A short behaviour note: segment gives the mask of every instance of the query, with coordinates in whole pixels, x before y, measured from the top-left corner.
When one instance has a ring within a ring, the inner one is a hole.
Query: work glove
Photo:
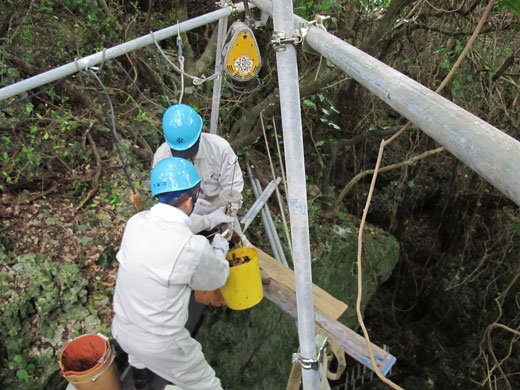
[[[226,215],[224,211],[225,207],[224,206],[207,215],[208,220],[210,224],[210,229],[212,229],[216,226],[225,223],[232,223],[235,219],[231,216]]]
[[[212,212],[214,209],[209,201],[199,198],[196,203],[193,210],[193,213],[200,215],[206,215]]]
[[[228,241],[219,234],[215,234],[215,235],[212,242],[212,246],[215,250],[219,250],[223,252],[224,256],[226,256],[229,249],[229,245]]]

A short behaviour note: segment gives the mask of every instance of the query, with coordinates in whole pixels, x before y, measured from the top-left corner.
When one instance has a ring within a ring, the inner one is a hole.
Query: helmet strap
[[[173,200],[177,198],[182,195],[185,191],[184,190],[182,191],[177,191],[161,194],[159,194],[156,196],[158,200],[162,203],[169,203]]]

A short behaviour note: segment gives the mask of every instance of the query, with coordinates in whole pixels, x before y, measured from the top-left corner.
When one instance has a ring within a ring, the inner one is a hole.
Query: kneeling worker
[[[185,390],[208,390],[221,389],[220,381],[205,359],[199,343],[191,337],[185,326],[188,318],[188,305],[192,289],[213,290],[224,285],[229,274],[229,264],[225,257],[229,248],[228,241],[216,233],[211,243],[205,237],[193,234],[190,228],[190,215],[197,200],[201,180],[194,166],[186,160],[174,157],[163,160],[154,167],[151,173],[152,194],[160,201],[150,209],[134,215],[127,223],[117,257],[119,266],[114,297],[114,316],[111,332],[121,347],[127,354],[134,373],[140,373],[149,370]],[[134,374],[134,382],[141,382],[141,378]],[[136,383],[136,388],[146,384]]]

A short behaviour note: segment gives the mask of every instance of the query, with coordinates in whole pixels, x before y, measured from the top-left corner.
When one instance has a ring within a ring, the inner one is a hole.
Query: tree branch
[[[260,136],[262,129],[258,119],[262,111],[265,117],[270,117],[279,112],[279,93],[277,88],[272,93],[254,107],[246,111],[238,121],[233,125],[231,133],[237,134],[237,138],[232,142],[232,146],[237,149],[250,144]],[[340,69],[336,68],[328,73],[323,73],[321,77],[306,84],[305,80],[300,82],[301,87],[300,94],[302,98],[309,95],[316,93],[326,85],[338,79],[343,73]],[[313,75],[308,78],[314,79]]]
[[[347,183],[338,196],[334,203],[332,211],[330,213],[329,217],[333,217],[337,214],[339,206],[343,199],[356,183],[366,176],[373,174],[375,171],[375,169],[371,169],[362,172],[358,174]],[[397,163],[389,165],[379,169],[380,173],[399,168],[406,166],[412,166],[418,161],[422,159],[438,153],[444,151],[444,147],[440,147],[435,149],[428,151],[404,161]]]
[[[218,29],[215,28],[205,48],[203,53],[198,60],[193,63],[187,69],[187,73],[191,74],[195,76],[200,76],[214,65],[217,46]],[[211,74],[213,71],[211,69]]]
[[[95,143],[90,133],[90,130],[92,126],[92,121],[90,126],[87,130],[86,136],[88,139],[92,149],[94,155],[96,160],[96,171],[94,176],[91,181],[92,182],[91,189],[79,205],[74,209],[77,211],[82,208],[97,190],[99,186],[99,178],[101,174],[102,170],[102,165],[100,157]]]

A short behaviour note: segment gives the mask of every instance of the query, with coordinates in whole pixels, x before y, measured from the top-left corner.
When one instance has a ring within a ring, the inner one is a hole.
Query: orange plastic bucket
[[[195,290],[195,300],[200,303],[206,305],[218,307],[227,305],[219,289],[211,290],[207,291],[201,290]]]
[[[86,334],[69,341],[61,353],[59,361],[62,375],[78,390],[121,390],[121,385],[120,377],[114,362],[115,354],[110,346],[106,337],[99,334]]]

